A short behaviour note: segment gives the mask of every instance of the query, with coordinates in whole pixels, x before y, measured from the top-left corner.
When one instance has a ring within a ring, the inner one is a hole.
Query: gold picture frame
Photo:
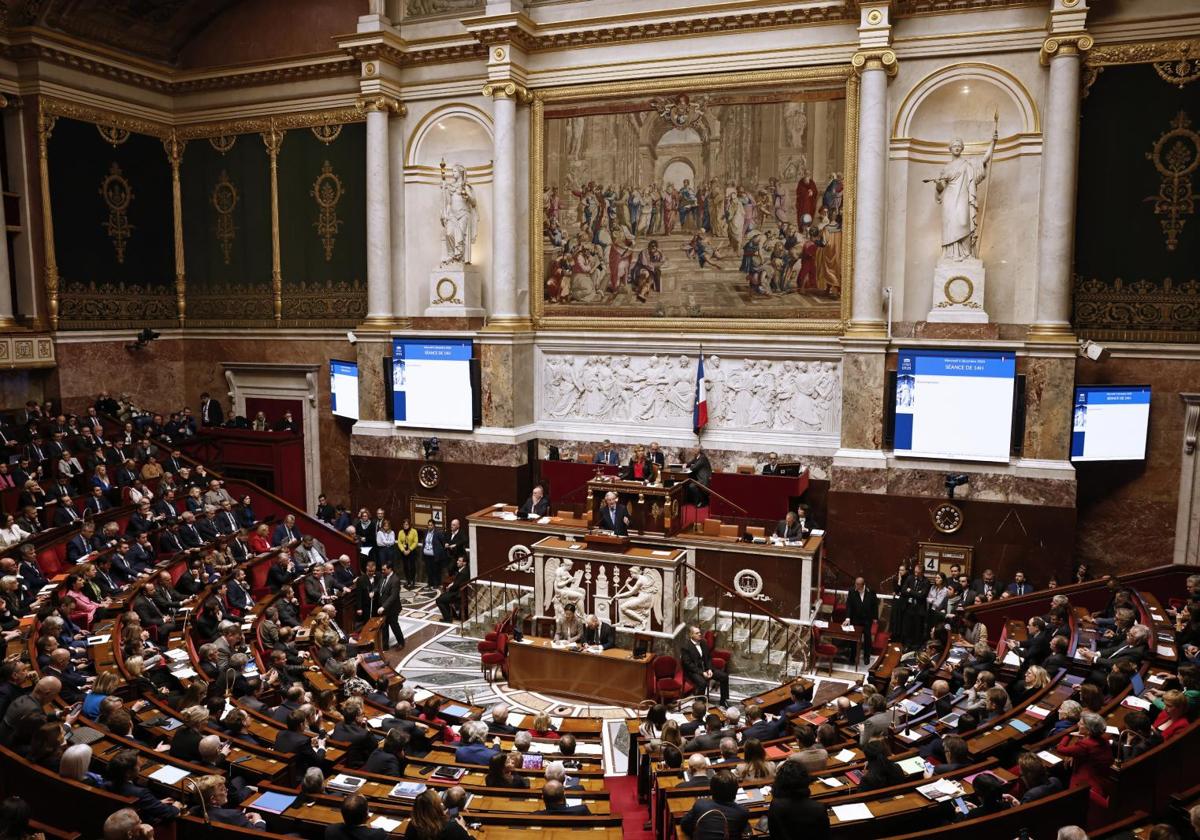
[[[660,79],[569,86],[533,90],[530,111],[529,297],[531,318],[535,329],[612,329],[617,322],[612,318],[547,314],[543,294],[545,266],[543,243],[544,208],[542,204],[545,158],[545,106],[590,100],[642,95],[674,95],[683,87],[706,92],[731,91],[764,86],[841,83],[845,91],[845,140],[843,160],[843,181],[840,313],[838,318],[790,318],[786,319],[689,317],[637,317],[620,319],[620,323],[642,331],[756,333],[781,333],[811,335],[842,335],[849,320],[853,288],[854,205],[859,101],[859,79],[849,64],[794,69],[699,75],[666,82]]]

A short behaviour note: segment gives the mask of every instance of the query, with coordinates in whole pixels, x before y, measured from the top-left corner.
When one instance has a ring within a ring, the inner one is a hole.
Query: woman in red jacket
[[[253,553],[260,554],[271,550],[271,546],[269,536],[269,526],[265,523],[261,523],[248,540],[249,545]]]
[[[1154,728],[1165,741],[1186,729],[1189,723],[1187,718],[1188,702],[1185,694],[1181,691],[1173,690],[1165,693],[1162,698],[1164,707],[1154,722]]]
[[[1055,749],[1058,754],[1071,759],[1071,774],[1069,787],[1082,786],[1090,787],[1099,797],[1106,799],[1109,794],[1109,781],[1110,769],[1113,762],[1113,752],[1105,734],[1106,726],[1104,718],[1092,712],[1085,712],[1075,730],[1065,735]]]

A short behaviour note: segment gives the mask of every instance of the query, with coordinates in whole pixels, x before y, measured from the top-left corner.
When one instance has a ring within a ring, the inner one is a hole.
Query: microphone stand
[[[183,780],[183,784],[190,787],[195,793],[199,802],[202,812],[204,822],[206,826],[211,825],[210,818],[207,809],[205,799],[199,788],[198,784],[192,777],[188,777]]]

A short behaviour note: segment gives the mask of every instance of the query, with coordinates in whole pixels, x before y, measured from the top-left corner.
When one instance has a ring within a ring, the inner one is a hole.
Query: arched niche
[[[460,103],[438,108],[423,117],[413,131],[408,147],[405,164],[407,168],[437,168],[442,160],[465,165],[470,170],[490,169],[493,156],[493,143],[490,117],[474,106]]]
[[[957,136],[969,141],[985,141],[990,138],[994,114],[999,116],[999,133],[1002,138],[1040,133],[1040,117],[1036,103],[1023,83],[1004,68],[982,63],[958,63],[938,69],[912,87],[898,109],[892,134],[893,139],[944,144]]]

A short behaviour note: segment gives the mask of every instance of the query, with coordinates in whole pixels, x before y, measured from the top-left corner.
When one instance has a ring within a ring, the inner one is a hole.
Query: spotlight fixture
[[[134,342],[125,345],[126,349],[132,352],[142,350],[152,342],[160,337],[160,333],[152,331],[150,328],[143,328],[137,335]]]
[[[358,339],[355,333],[351,330],[352,331],[347,331],[346,336],[347,341],[352,345],[356,344]]]
[[[1099,343],[1089,340],[1084,340],[1079,343],[1078,353],[1081,358],[1086,358],[1094,362],[1102,362],[1108,359],[1111,353],[1108,347]]]
[[[425,459],[428,460],[433,456],[439,453],[439,448],[440,446],[438,437],[427,438],[422,440],[422,445]]]
[[[945,479],[945,485],[949,499],[955,498],[955,488],[965,485],[969,483],[969,476],[966,474],[948,474]]]

